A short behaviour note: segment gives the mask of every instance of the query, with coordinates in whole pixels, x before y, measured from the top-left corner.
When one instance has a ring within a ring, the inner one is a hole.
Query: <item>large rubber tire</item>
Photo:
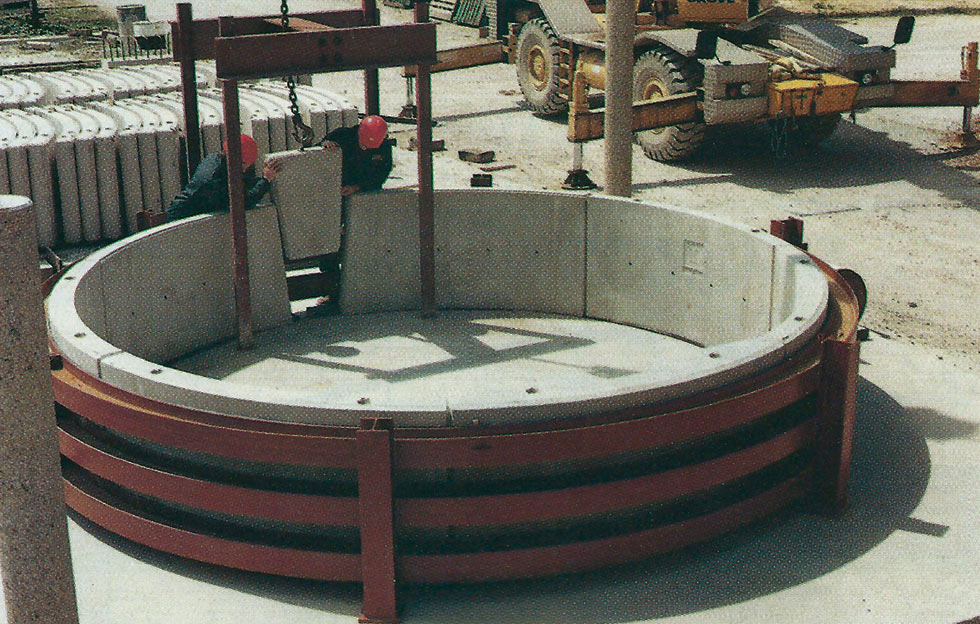
[[[560,45],[558,37],[549,23],[544,18],[537,18],[524,23],[517,40],[516,68],[518,81],[523,94],[533,110],[538,113],[550,115],[565,112],[568,107],[567,99],[561,95],[558,70]]]
[[[634,100],[658,99],[673,94],[693,91],[702,83],[698,64],[665,47],[657,47],[642,54],[636,61],[634,67]],[[634,133],[634,139],[642,148],[647,157],[660,162],[670,162],[688,159],[698,152],[704,140],[705,124],[698,122],[691,122],[668,127]]]
[[[826,140],[834,133],[841,119],[841,113],[835,113],[833,114],[824,115],[813,117],[803,117],[796,120],[795,140],[797,144],[806,147],[814,147]]]

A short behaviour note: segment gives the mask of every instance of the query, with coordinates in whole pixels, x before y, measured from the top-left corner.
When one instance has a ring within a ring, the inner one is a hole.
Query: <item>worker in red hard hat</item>
[[[387,125],[383,118],[375,115],[364,116],[357,126],[337,129],[327,135],[326,140],[339,146],[343,153],[342,176],[342,194],[346,197],[360,191],[371,191],[380,189],[391,172],[393,162],[391,141],[387,138]]]
[[[167,220],[170,221],[208,212],[227,211],[229,206],[227,170],[227,141],[223,152],[214,153],[203,159],[186,186],[174,199],[166,210]],[[271,188],[271,184],[280,173],[282,166],[278,159],[271,159],[264,164],[262,176],[256,176],[255,166],[258,156],[258,148],[256,142],[250,136],[242,134],[240,138],[246,209],[254,207]]]
[[[329,147],[331,142],[342,150],[342,182],[341,193],[345,198],[359,192],[380,190],[392,170],[392,142],[387,135],[387,124],[380,116],[368,115],[363,118],[357,126],[340,128],[327,135],[325,146]],[[324,256],[320,262],[320,270],[331,285],[326,296],[319,299],[314,314],[328,314],[336,312],[337,298],[341,268],[342,251]]]

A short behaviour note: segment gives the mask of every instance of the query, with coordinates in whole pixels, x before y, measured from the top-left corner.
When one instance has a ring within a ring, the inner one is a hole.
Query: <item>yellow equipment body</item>
[[[678,18],[685,22],[708,23],[741,23],[747,21],[749,17],[749,0],[678,0],[677,4]]]
[[[854,102],[858,92],[857,82],[836,74],[824,73],[815,75],[813,79],[792,79],[768,84],[768,113],[771,118],[816,116],[851,111],[854,107]]]

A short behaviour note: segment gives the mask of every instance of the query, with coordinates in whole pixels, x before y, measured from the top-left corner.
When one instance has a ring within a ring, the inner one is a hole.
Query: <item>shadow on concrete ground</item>
[[[925,191],[936,192],[947,202],[970,206],[980,205],[980,186],[977,179],[964,172],[945,165],[944,161],[963,156],[961,151],[927,155],[885,134],[843,120],[834,135],[819,146],[795,150],[781,160],[772,155],[768,126],[761,124],[718,127],[709,133],[701,155],[692,161],[671,165],[692,174],[681,179],[635,184],[635,189],[689,186],[703,184],[734,183],[741,187],[788,195],[799,191],[818,192],[822,189],[854,188],[856,193],[847,206],[835,205],[826,208],[873,207],[884,199],[861,194],[860,189],[890,182],[905,182]],[[908,202],[908,196],[902,195],[894,200]]]
[[[647,561],[594,572],[527,581],[489,584],[406,588],[402,594],[403,619],[416,623],[450,622],[536,624],[601,624],[659,618],[709,610],[783,590],[836,570],[864,554],[899,529],[941,538],[947,527],[911,517],[929,482],[930,460],[926,439],[972,436],[977,426],[950,418],[934,410],[903,407],[881,389],[862,378],[859,385],[849,510],[837,519],[808,514],[800,505],[739,531],[684,550]],[[359,613],[360,593],[358,585],[313,582],[240,572],[193,562],[143,548],[104,531],[74,514],[73,519],[106,544],[144,562],[199,581],[280,602],[352,617]]]

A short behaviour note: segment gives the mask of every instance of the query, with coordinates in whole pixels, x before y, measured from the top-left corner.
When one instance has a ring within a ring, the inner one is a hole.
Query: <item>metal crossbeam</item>
[[[299,74],[435,63],[435,23],[373,26],[322,32],[292,32],[216,38],[214,43],[217,77],[223,80],[236,80],[273,77]]]

